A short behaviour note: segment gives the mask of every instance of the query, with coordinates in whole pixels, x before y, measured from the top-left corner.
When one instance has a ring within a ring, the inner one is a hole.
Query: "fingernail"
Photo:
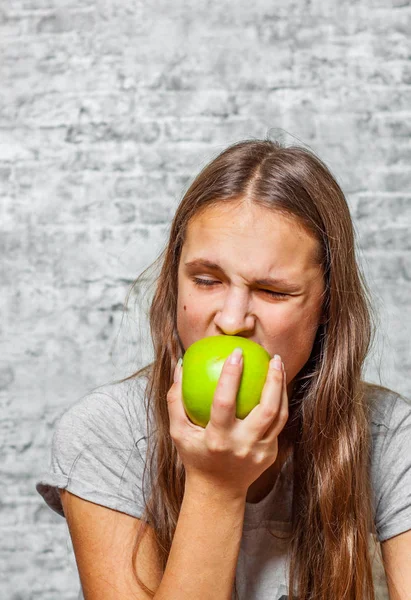
[[[270,368],[273,368],[277,370],[281,370],[282,368],[282,363],[281,358],[279,355],[275,354],[273,358],[270,362]]]
[[[181,381],[182,364],[183,360],[181,357],[180,357],[175,368],[174,375],[174,383]]]
[[[242,348],[235,348],[233,352],[230,356],[229,362],[231,363],[229,364],[240,364],[241,358],[243,353]]]

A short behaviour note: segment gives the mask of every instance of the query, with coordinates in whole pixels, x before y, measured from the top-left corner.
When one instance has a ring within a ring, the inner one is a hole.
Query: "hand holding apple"
[[[262,346],[245,338],[234,336],[220,335],[203,338],[192,344],[186,351],[183,358],[183,369],[182,390],[184,406],[191,421],[205,428],[209,420],[212,402],[217,385],[224,363],[227,358],[237,346],[243,349],[243,366],[242,375],[236,401],[236,417],[243,420],[259,402],[264,385],[269,366],[270,356]]]
[[[170,420],[170,435],[174,442],[185,469],[186,485],[191,486],[195,489],[202,488],[220,494],[222,498],[244,498],[250,485],[271,465],[276,461],[278,454],[278,437],[288,419],[288,400],[285,371],[279,362],[272,358],[258,402],[245,418],[236,418],[237,398],[242,378],[242,364],[231,364],[229,360],[224,361],[212,402],[209,420],[206,427],[193,424],[188,417],[184,406],[182,394],[182,380],[186,366],[176,367],[174,382],[167,395],[167,404]],[[239,338],[235,338],[235,346],[239,346]]]

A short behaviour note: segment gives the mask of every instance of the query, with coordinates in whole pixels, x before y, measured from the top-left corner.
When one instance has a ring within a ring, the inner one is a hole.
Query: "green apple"
[[[183,358],[183,367],[182,388],[183,402],[187,415],[193,423],[205,427],[209,421],[214,394],[224,363],[227,358],[236,347],[241,347],[243,351],[243,362],[242,375],[236,399],[236,418],[244,419],[255,406],[259,403],[269,367],[270,355],[261,345],[241,337],[224,335],[203,338],[192,344],[186,351]]]

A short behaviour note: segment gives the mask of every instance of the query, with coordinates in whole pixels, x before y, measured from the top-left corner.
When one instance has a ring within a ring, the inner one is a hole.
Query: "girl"
[[[37,489],[51,507],[67,519],[85,600],[198,600],[375,599],[370,542],[374,535],[380,543],[391,599],[409,599],[411,540],[411,409],[398,393],[362,381],[362,369],[374,332],[368,292],[355,259],[353,225],[344,195],[326,166],[310,151],[265,140],[249,140],[232,145],[202,170],[186,192],[174,218],[150,310],[150,325],[155,355],[154,362],[123,381],[101,387],[72,406],[61,418],[53,436],[50,471],[39,480]],[[209,422],[205,428],[192,424],[184,411],[181,390],[184,351],[195,341],[213,335],[236,335],[260,343],[273,357],[259,404],[242,420],[235,417],[235,401],[242,370],[242,358],[236,351],[225,363],[215,394]]]

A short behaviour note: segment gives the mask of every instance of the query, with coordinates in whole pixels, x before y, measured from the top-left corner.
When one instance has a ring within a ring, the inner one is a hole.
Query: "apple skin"
[[[236,399],[236,417],[243,420],[260,401],[261,395],[265,382],[271,356],[262,346],[245,338],[226,335],[219,335],[202,338],[187,348],[183,358],[183,366],[182,389],[183,402],[187,415],[194,424],[205,427],[209,421],[214,394],[225,361],[236,347],[241,347],[243,351],[243,362],[242,375]]]

